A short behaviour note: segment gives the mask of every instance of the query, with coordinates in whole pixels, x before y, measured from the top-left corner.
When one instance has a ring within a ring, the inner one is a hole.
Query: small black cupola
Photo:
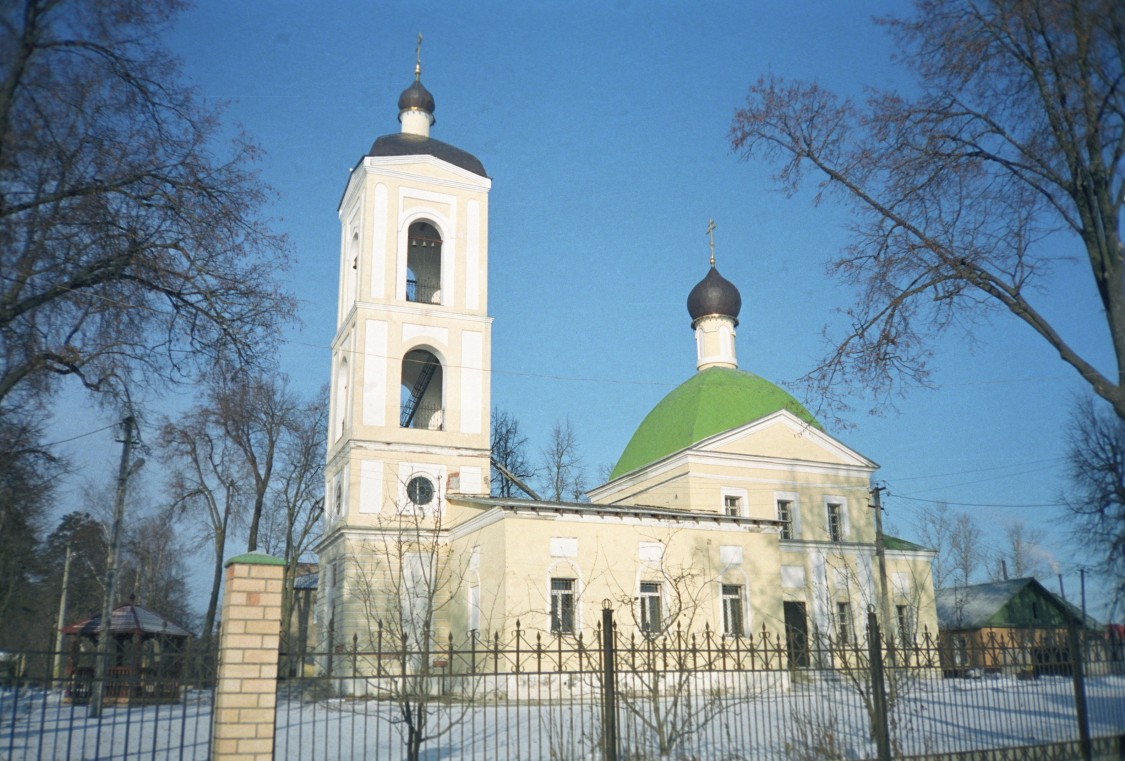
[[[693,323],[703,317],[717,315],[730,317],[737,326],[741,305],[741,297],[738,288],[719,274],[713,263],[707,274],[690,292],[687,301],[687,307]]]

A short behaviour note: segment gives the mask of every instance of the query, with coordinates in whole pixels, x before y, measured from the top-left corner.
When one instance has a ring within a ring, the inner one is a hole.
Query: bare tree
[[[1095,407],[1093,401],[1087,397],[1079,403],[1068,433],[1068,453],[1069,475],[1073,487],[1066,499],[1069,509],[1077,519],[1076,538],[1101,573],[1110,581],[1117,601],[1125,600],[1125,421]]]
[[[355,636],[365,638],[364,648],[377,654],[358,671],[386,675],[389,669],[397,670],[396,679],[374,679],[372,684],[398,707],[390,723],[404,736],[407,761],[420,761],[424,745],[447,734],[460,724],[472,701],[452,711],[434,683],[433,675],[442,668],[439,656],[443,638],[439,629],[448,627],[448,618],[464,583],[469,559],[452,554],[443,533],[444,506],[436,499],[428,507],[402,503],[387,510],[362,552],[354,553],[349,570],[356,576],[350,590],[361,604],[366,625]]]
[[[127,526],[124,537],[120,587],[122,599],[131,599],[187,628],[198,622],[189,605],[187,570],[184,559],[189,554],[180,539],[172,511],[166,509],[135,519]]]
[[[724,631],[712,628],[708,620],[723,586],[721,578],[709,574],[708,545],[689,545],[690,539],[675,529],[648,532],[635,587],[622,585],[619,579],[605,577],[618,588],[614,596],[619,617],[616,631],[618,704],[648,735],[633,733],[630,757],[670,758],[693,737],[708,731],[714,722],[759,696],[758,683],[745,680],[744,676],[708,661],[708,653],[768,647],[768,639],[757,642],[747,626],[745,588],[738,584],[738,597],[723,600]],[[621,622],[631,623],[629,634],[621,633]]]
[[[324,504],[324,474],[326,442],[328,427],[328,388],[324,385],[314,399],[300,406],[295,412],[289,434],[282,444],[281,459],[284,465],[279,475],[274,496],[274,513],[281,518],[283,534],[281,556],[286,560],[282,616],[282,631],[287,649],[293,646],[288,640],[291,631],[294,608],[294,587],[299,563],[319,537]]]
[[[934,588],[940,589],[955,585],[965,585],[971,583],[971,579],[978,575],[984,561],[983,550],[979,537],[979,529],[970,514],[951,510],[944,502],[923,510],[918,526],[918,535],[920,543],[937,552],[933,562]]]
[[[557,501],[570,500],[581,500],[585,498],[585,480],[584,465],[578,450],[577,436],[568,418],[564,419],[553,426],[548,444],[542,450],[542,467],[540,475],[548,499]]]
[[[983,562],[983,549],[980,539],[980,529],[969,514],[958,512],[954,517],[950,531],[949,546],[950,570],[953,582],[962,586],[969,585],[981,570]]]
[[[932,565],[935,589],[944,588],[951,579],[950,535],[952,530],[953,516],[947,504],[939,503],[932,507],[924,508],[921,514],[917,529],[919,542],[936,553]]]
[[[854,210],[854,240],[830,268],[858,291],[856,301],[846,314],[848,327],[826,359],[807,378],[815,397],[838,402],[851,381],[870,392],[879,407],[910,383],[927,383],[933,341],[951,326],[968,327],[996,312],[1008,312],[1038,335],[1125,419],[1125,264],[1120,229],[1125,193],[1125,5],[1118,0],[916,1],[913,18],[883,20],[898,40],[902,60],[917,76],[917,96],[873,91],[863,104],[840,98],[816,85],[764,77],[752,86],[745,106],[736,111],[730,134],[732,146],[745,159],[761,156],[778,161],[777,181],[792,193],[809,170],[820,179],[819,192],[836,191]],[[1113,374],[1104,374],[1041,308],[1039,292],[1051,286],[1052,266],[1068,236],[1084,248],[1096,287],[1115,361]]]
[[[491,457],[510,473],[525,482],[536,474],[528,457],[528,440],[520,429],[518,419],[506,410],[494,409],[492,414]],[[522,491],[500,468],[493,468],[491,478],[491,496],[509,498]]]
[[[1018,520],[1009,524],[1004,530],[1005,544],[1004,552],[988,567],[992,580],[1037,576],[1047,571],[1050,555],[1043,546],[1047,535],[1040,529],[1027,527],[1023,521]]]
[[[814,584],[807,589],[810,600],[820,594],[834,634],[823,638],[817,646],[822,667],[834,668],[833,675],[860,699],[867,713],[870,738],[875,739],[880,714],[872,689],[869,644],[877,626],[886,666],[884,673],[887,707],[885,712],[894,756],[904,755],[902,741],[912,733],[910,719],[925,712],[928,698],[924,689],[919,702],[920,672],[910,664],[912,649],[919,641],[918,620],[923,608],[933,604],[927,579],[907,575],[902,584],[892,584],[888,590],[894,609],[894,619],[881,624],[868,613],[880,607],[870,562],[857,564],[855,556],[837,552],[825,557],[838,583],[835,590],[830,589],[826,578],[819,591]],[[831,743],[835,717],[824,714],[822,706],[797,715],[794,742],[798,757]],[[833,607],[843,590],[848,601],[847,608]],[[927,647],[937,633],[921,632],[922,644]],[[956,534],[958,522],[954,517],[950,533]],[[852,619],[841,622],[840,613]]]
[[[131,384],[173,382],[210,369],[216,360],[241,366],[269,358],[280,324],[293,313],[294,301],[280,290],[275,275],[287,265],[287,243],[267,229],[262,212],[271,195],[252,168],[259,150],[241,137],[228,147],[218,146],[219,113],[180,82],[178,64],[160,44],[169,23],[183,5],[177,0],[25,0],[6,4],[0,18],[0,248],[0,404],[42,396],[59,376],[75,376],[96,392],[120,393]]]
[[[159,445],[172,472],[169,488],[171,505],[178,513],[192,513],[200,527],[200,538],[210,543],[212,550],[212,583],[202,629],[202,639],[206,647],[214,632],[227,540],[243,516],[249,499],[241,486],[247,478],[240,453],[223,434],[221,425],[207,406],[201,405],[190,410],[177,421],[166,421],[162,427]]]
[[[288,378],[283,375],[258,375],[249,377],[239,372],[234,379],[219,382],[212,389],[209,401],[225,435],[241,454],[253,484],[248,533],[247,551],[258,550],[258,534],[263,512],[273,485],[274,472],[286,440],[296,428],[300,404],[288,387]]]

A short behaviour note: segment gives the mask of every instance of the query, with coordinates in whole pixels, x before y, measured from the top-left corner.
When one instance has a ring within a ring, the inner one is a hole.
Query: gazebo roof
[[[152,611],[135,604],[127,604],[114,609],[111,618],[110,630],[113,635],[132,635],[138,633],[145,635],[165,634],[174,637],[196,637],[192,632]],[[102,616],[99,614],[80,622],[63,627],[62,633],[91,637],[95,637],[102,632]]]

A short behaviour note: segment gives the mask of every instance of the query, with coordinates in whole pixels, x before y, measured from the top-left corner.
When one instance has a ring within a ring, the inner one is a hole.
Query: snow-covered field
[[[876,751],[868,736],[868,715],[859,692],[830,671],[795,678],[785,689],[766,689],[750,698],[692,689],[689,701],[673,706],[667,696],[653,703],[638,696],[621,698],[618,708],[618,732],[623,758],[654,758],[660,755],[658,737],[662,730],[667,742],[682,732],[666,757],[680,759],[873,758]],[[893,700],[894,742],[902,754],[963,751],[1075,740],[1078,736],[1072,681],[1066,677],[1045,677],[1029,681],[1000,677],[980,679],[919,679],[910,681]],[[88,718],[86,707],[64,703],[57,692],[0,691],[0,759],[14,761],[26,759],[207,759],[209,751],[211,695],[190,690],[181,705],[107,708],[100,720]],[[492,699],[469,705],[459,702],[429,703],[427,727],[435,736],[423,745],[422,758],[434,761],[461,759],[598,759],[601,704],[589,693],[569,700],[523,701]],[[313,699],[294,690],[279,694],[275,756],[279,759],[401,759],[405,757],[404,725],[397,704],[388,700]],[[1086,694],[1094,737],[1125,732],[1125,675],[1088,678]]]

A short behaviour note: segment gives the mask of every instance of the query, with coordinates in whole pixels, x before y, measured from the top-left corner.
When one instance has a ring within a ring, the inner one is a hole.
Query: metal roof
[[[749,372],[721,367],[711,367],[698,372],[664,397],[647,415],[631,438],[610,476],[612,480],[643,467],[719,433],[726,432],[784,409],[816,428],[823,430],[811,413],[792,396],[774,384]]]
[[[118,607],[112,612],[110,630],[112,634],[133,634],[139,632],[143,634],[164,634],[176,637],[196,637],[193,633],[154,612],[140,606],[131,604]],[[101,615],[99,614],[78,623],[63,627],[62,631],[67,634],[75,634],[94,637],[102,631]]]
[[[406,133],[395,133],[378,137],[366,155],[374,157],[395,156],[429,155],[480,176],[487,177],[483,164],[473,155],[452,145],[428,137]]]
[[[721,315],[731,317],[737,326],[741,305],[741,296],[736,286],[719,274],[713,264],[707,274],[690,292],[687,301],[687,308],[693,323],[703,317],[713,315]]]
[[[1043,625],[1053,626],[1068,619],[1083,621],[1081,610],[1044,588],[1033,576],[995,582],[941,589],[936,591],[936,605],[939,628],[947,630],[979,629],[988,626],[1004,626],[1027,627],[1030,623],[1020,620],[1020,610],[1011,608],[1004,610],[1026,588],[1057,611],[1056,623],[1051,623],[1051,616],[1043,615]],[[1095,627],[1099,624],[1088,615],[1084,620],[1086,626]]]

